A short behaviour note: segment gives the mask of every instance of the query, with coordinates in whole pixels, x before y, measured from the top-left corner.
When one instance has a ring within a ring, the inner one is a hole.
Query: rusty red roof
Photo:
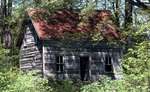
[[[63,9],[65,10],[59,10],[53,13],[54,14],[49,14],[48,11],[47,11],[43,9],[28,9],[28,14],[30,17],[32,21],[34,27],[36,31],[39,38],[41,39],[56,38],[60,38],[64,36],[63,34],[66,32],[72,33],[77,32],[88,32],[92,31],[92,30],[98,22],[98,21],[102,19],[98,18],[98,17],[111,16],[111,12],[106,10],[103,10],[95,13],[95,17],[91,18],[88,19],[90,20],[89,22],[85,24],[83,22],[82,26],[79,26],[80,21],[79,17],[79,13],[74,11]],[[119,38],[119,35],[116,30],[111,29],[111,27],[106,29],[108,29],[108,31],[104,33],[106,34],[104,35],[111,34],[110,36],[113,36],[115,38]]]

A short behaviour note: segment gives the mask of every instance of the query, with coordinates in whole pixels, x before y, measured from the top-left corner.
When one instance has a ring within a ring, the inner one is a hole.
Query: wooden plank
[[[28,61],[32,60],[30,61],[37,60],[42,60],[42,56],[40,55],[33,55],[35,54],[31,55],[27,55],[23,54],[25,55],[20,55],[20,60],[23,61]]]
[[[91,62],[93,62],[92,59],[91,55],[90,57],[89,55],[89,77],[91,81]]]
[[[27,48],[21,48],[21,51],[32,50],[30,51],[39,50],[35,47],[37,46],[33,46],[29,47],[27,45]]]
[[[29,67],[21,67],[21,70],[30,71],[34,70],[41,71],[41,67],[35,67],[37,68]]]
[[[21,65],[29,63],[32,63],[33,61],[24,61],[20,62]],[[41,62],[34,61],[34,64],[35,62],[38,66],[38,64],[44,64]],[[40,59],[40,61],[41,61],[41,60]]]
[[[35,37],[32,29],[31,31],[29,27],[28,27],[25,34],[24,33],[24,37],[20,52],[20,67],[23,71],[23,69],[30,70],[42,70],[43,66],[42,60],[42,56],[40,52],[41,49],[40,49],[37,47],[36,36]]]
[[[23,61],[20,63],[21,65],[32,64],[38,65],[42,64],[42,62],[30,61]]]
[[[43,52],[42,56],[43,66],[43,77],[46,78],[46,73],[45,68],[46,70],[45,65],[45,61],[46,63],[45,58],[45,47],[43,46],[42,48]]]
[[[22,58],[31,58],[36,59],[41,58],[41,55],[39,54],[40,55],[36,54],[23,54],[19,56]]]

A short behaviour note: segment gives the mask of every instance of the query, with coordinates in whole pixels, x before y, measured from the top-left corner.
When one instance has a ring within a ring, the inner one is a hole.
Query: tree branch
[[[134,5],[141,8],[146,9],[150,9],[150,6],[147,5],[139,0],[136,0],[136,2],[133,0],[132,1],[132,3],[131,1],[132,5]]]

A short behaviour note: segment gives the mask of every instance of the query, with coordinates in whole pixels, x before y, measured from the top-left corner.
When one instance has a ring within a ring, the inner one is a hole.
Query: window
[[[64,71],[64,67],[63,56],[56,56],[56,72],[58,73],[62,73]]]
[[[111,56],[107,55],[106,54],[105,61],[105,72],[108,73],[112,73],[113,72],[112,65],[112,60]]]

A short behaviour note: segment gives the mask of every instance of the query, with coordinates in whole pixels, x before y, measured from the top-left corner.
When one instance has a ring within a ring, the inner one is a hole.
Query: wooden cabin
[[[76,23],[70,23],[66,20],[70,17],[69,21],[71,21],[75,22],[79,19],[74,18],[74,16],[78,16],[75,12],[73,16],[72,12],[65,11],[61,12],[60,11],[53,15],[59,15],[60,18],[53,16],[49,17],[50,23],[45,22],[45,19],[41,19],[40,17],[41,11],[45,16],[45,11],[43,10],[33,9],[29,9],[28,12],[29,18],[28,22],[24,26],[25,30],[22,35],[21,35],[23,39],[18,39],[21,41],[20,44],[21,45],[20,50],[20,66],[21,70],[26,71],[34,70],[38,71],[38,73],[44,77],[63,80],[63,79],[72,80],[80,80],[84,81],[89,80],[97,80],[102,76],[104,75],[109,76],[115,79],[120,79],[122,75],[121,67],[120,62],[121,64],[122,49],[121,47],[113,45],[114,46],[106,44],[106,41],[101,41],[97,43],[95,43],[87,39],[73,40],[69,37],[65,39],[64,34],[63,35],[64,31],[65,28],[65,31],[69,31],[71,30],[70,34],[74,34],[74,32],[80,32],[75,26]],[[65,21],[60,20],[62,19],[66,19]],[[85,29],[81,29],[80,27],[80,30],[87,30]],[[58,25],[63,25],[59,26],[58,29],[57,28]],[[59,28],[63,26],[64,28]],[[59,21],[59,23],[55,22]],[[36,14],[33,16],[31,15]],[[63,16],[60,15],[63,14]],[[71,15],[66,15],[69,14]],[[36,18],[33,17],[35,16]],[[107,32],[110,33],[112,32]]]

